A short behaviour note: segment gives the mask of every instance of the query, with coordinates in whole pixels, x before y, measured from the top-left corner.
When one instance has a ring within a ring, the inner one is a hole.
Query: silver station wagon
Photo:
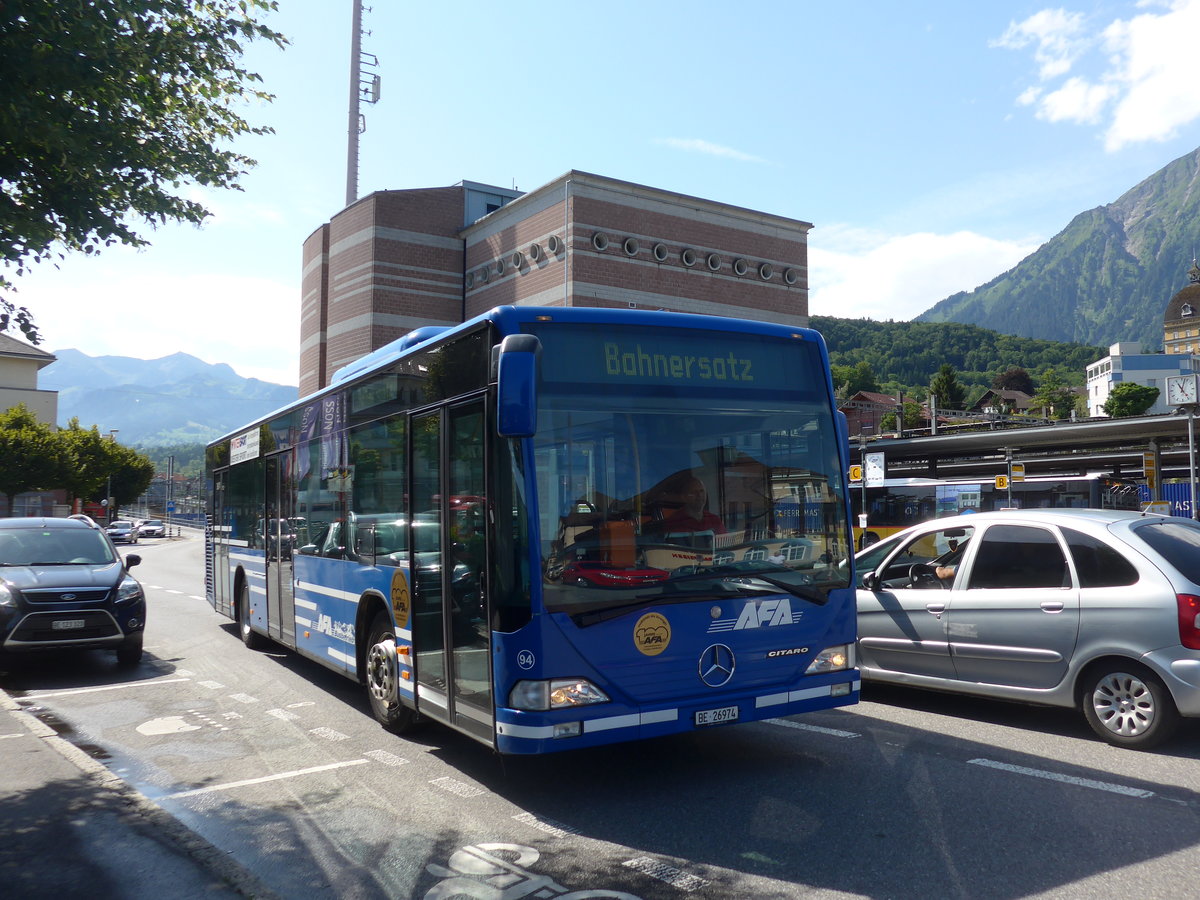
[[[1138,750],[1155,746],[1172,736],[1181,716],[1200,717],[1200,523],[1185,519],[1111,510],[1007,510],[943,518],[912,527],[860,552],[856,558],[858,584],[859,666],[865,679],[1081,710],[1093,730],[1110,744]]]

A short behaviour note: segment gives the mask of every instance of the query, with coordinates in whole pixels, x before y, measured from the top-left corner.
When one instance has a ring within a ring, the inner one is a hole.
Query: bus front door
[[[412,504],[414,526],[437,521],[437,552],[413,553],[413,580],[416,596],[413,629],[418,688],[419,711],[492,743],[494,730],[486,589],[488,520],[485,497],[485,417],[482,399],[414,417],[412,428]]]
[[[289,456],[285,453],[266,458],[266,516],[263,536],[266,559],[266,580],[268,619],[268,631],[271,638],[289,647],[295,647],[295,609],[293,583],[293,554],[295,547],[295,537],[293,525],[295,489],[290,480],[290,468],[287,463]]]

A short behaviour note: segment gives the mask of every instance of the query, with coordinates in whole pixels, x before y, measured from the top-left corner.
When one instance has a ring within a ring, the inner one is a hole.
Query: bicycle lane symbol
[[[533,873],[527,869],[538,861],[540,854],[536,849],[521,845],[505,843],[483,843],[462,848],[450,856],[448,866],[428,865],[426,871],[442,880],[424,894],[424,900],[451,900],[455,898],[470,898],[474,900],[518,900],[529,897],[539,900],[642,900],[635,895],[619,891],[597,890],[570,891],[547,876]]]

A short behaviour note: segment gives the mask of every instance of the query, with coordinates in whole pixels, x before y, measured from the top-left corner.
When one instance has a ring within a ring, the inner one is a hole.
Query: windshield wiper
[[[585,612],[571,613],[570,617],[580,627],[586,627],[621,616],[654,603],[669,604],[704,599],[724,599],[741,595],[738,591],[720,593],[712,591],[686,592],[662,594],[647,594],[637,595],[636,602],[594,609]]]
[[[707,579],[724,583],[741,579],[748,581],[761,581],[777,590],[785,592],[818,605],[825,605],[828,601],[828,594],[808,585],[799,585],[770,576],[758,571],[734,570],[724,567],[715,567],[713,569],[671,579],[671,583],[703,580]],[[748,589],[755,586],[742,582],[739,586]],[[766,589],[757,588],[758,593]]]

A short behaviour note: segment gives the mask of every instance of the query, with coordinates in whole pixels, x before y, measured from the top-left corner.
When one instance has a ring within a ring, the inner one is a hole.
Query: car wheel
[[[248,648],[254,650],[262,649],[266,643],[266,639],[257,632],[253,631],[250,625],[250,601],[248,584],[243,582],[240,589],[237,602],[237,621],[242,642]]]
[[[1179,714],[1172,698],[1164,683],[1153,673],[1138,666],[1127,665],[1109,667],[1097,670],[1086,681],[1081,698],[1083,712],[1090,726],[1103,739],[1113,745],[1130,749],[1147,749],[1157,746],[1171,737],[1178,725]]]
[[[387,731],[399,734],[409,731],[421,721],[419,715],[401,702],[398,690],[398,671],[396,657],[395,635],[388,614],[382,611],[376,614],[369,631],[366,659],[366,687],[373,715]]]
[[[122,668],[130,668],[139,664],[143,656],[143,647],[141,641],[134,646],[121,648],[116,651],[117,665]]]

